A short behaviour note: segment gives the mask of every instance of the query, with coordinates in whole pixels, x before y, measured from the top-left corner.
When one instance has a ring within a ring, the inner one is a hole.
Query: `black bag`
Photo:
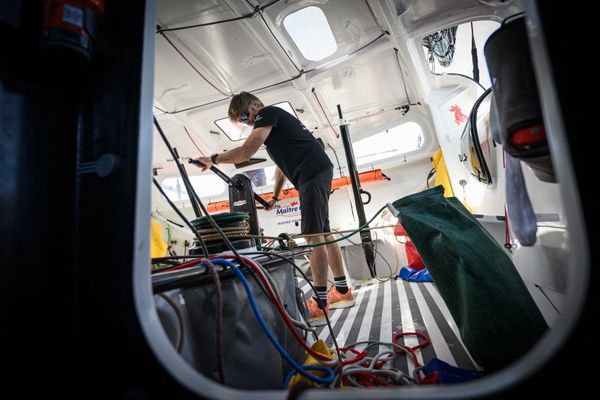
[[[531,59],[524,17],[518,17],[507,22],[491,35],[485,44],[484,51],[492,84],[493,92],[490,115],[491,125],[495,127],[492,131],[495,140],[503,145],[504,150],[512,156],[525,162],[529,165],[540,180],[547,182],[556,182],[545,132],[536,81]]]

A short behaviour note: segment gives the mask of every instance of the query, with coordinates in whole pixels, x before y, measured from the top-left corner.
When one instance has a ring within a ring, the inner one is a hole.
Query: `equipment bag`
[[[521,356],[533,346],[547,329],[546,323],[511,260],[496,241],[456,198],[444,198],[442,185],[405,197],[394,202],[393,206],[402,225],[409,234],[458,326],[464,343],[477,363],[488,371],[503,368]]]

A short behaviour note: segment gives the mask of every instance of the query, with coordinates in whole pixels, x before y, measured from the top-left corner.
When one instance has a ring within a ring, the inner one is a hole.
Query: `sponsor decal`
[[[261,120],[262,118],[262,116],[260,115],[256,115],[254,122],[257,122]]]
[[[275,208],[276,215],[277,217],[288,218],[293,217],[297,217],[301,215],[300,210],[300,203],[297,201],[293,201],[288,205],[283,205]]]

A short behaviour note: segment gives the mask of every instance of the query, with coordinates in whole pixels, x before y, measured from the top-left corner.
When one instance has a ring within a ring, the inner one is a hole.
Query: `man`
[[[322,146],[299,120],[284,110],[273,106],[264,107],[263,103],[255,96],[246,91],[232,97],[227,115],[232,122],[253,125],[253,129],[243,145],[220,154],[198,158],[205,170],[213,164],[240,163],[247,160],[258,151],[261,145],[265,145],[269,155],[276,165],[273,195],[269,202],[269,210],[279,201],[279,196],[286,178],[290,180],[299,192],[302,218],[301,229],[303,234],[330,232],[328,204],[333,174],[333,166]],[[344,308],[354,306],[354,301],[344,273],[340,249],[337,243],[314,247],[310,258],[313,280],[316,291],[308,303],[310,315],[309,321],[317,326],[326,324],[325,315],[329,308]],[[307,242],[312,245],[334,240],[333,235],[318,235],[307,238]],[[335,285],[327,292],[327,264],[332,268]],[[316,298],[321,300],[324,309],[319,308]]]

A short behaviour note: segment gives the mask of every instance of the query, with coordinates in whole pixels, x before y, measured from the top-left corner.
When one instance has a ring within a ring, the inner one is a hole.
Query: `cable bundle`
[[[211,217],[221,230],[222,234],[214,227],[206,216],[201,217],[191,221],[191,223],[200,235],[202,239],[206,244],[210,254],[216,254],[229,249],[223,241],[222,232],[229,239],[234,241],[233,243],[236,248],[246,248],[254,246],[252,240],[248,238],[250,229],[249,218],[249,214],[240,212],[230,212],[213,215]],[[190,254],[194,254],[194,249],[190,249]],[[197,252],[202,249],[196,247]]]

